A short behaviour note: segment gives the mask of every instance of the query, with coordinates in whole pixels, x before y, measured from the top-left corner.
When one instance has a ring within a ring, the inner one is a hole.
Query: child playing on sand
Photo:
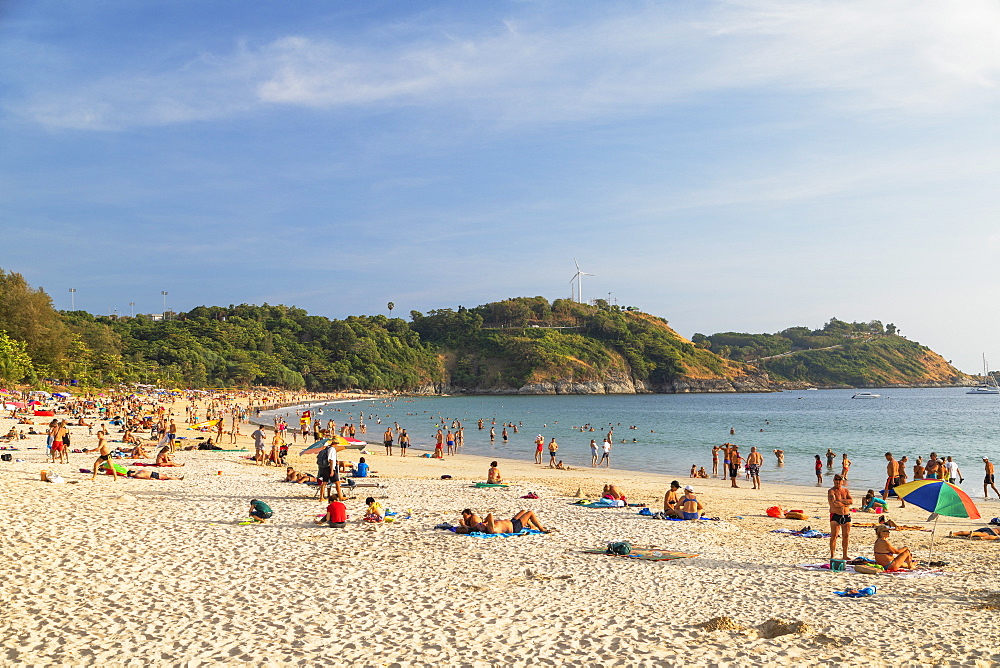
[[[319,524],[327,523],[331,528],[344,528],[348,517],[346,511],[346,507],[344,503],[340,501],[334,500],[327,506],[326,513],[315,522]]]
[[[367,497],[365,501],[367,505],[366,513],[363,519],[365,522],[380,523],[384,521],[385,517],[385,510],[381,504],[376,501],[373,497]]]

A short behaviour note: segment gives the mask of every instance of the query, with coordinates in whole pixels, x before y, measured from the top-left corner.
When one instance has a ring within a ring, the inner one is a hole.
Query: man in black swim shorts
[[[843,559],[847,560],[851,522],[850,510],[853,500],[848,489],[844,485],[843,476],[839,474],[834,476],[833,486],[828,492],[828,500],[830,511],[830,525],[831,529],[830,546],[831,560],[835,554],[838,535],[842,533],[842,551]]]

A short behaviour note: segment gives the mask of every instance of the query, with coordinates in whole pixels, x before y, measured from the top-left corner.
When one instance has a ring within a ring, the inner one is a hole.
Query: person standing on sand
[[[817,478],[817,482],[816,486],[822,486],[823,480],[823,466],[822,461],[820,455],[816,454],[815,457],[815,474]]]
[[[447,451],[450,456],[458,453],[455,446],[455,438],[453,433],[449,430],[446,435],[446,439]]]
[[[538,434],[535,440],[535,463],[541,465],[542,463],[544,443],[544,439],[542,435]]]
[[[751,450],[747,458],[747,463],[753,485],[752,489],[761,489],[760,476],[759,478],[760,468],[763,462],[763,455],[757,451],[756,447],[751,447]]]
[[[731,480],[731,488],[739,488],[736,482],[741,463],[743,463],[744,459],[740,454],[737,446],[735,446],[730,450],[729,463],[729,476]]]
[[[407,449],[409,446],[409,437],[407,433],[405,428],[401,430],[398,439],[398,443],[401,453],[401,457],[405,457]]]
[[[256,430],[250,435],[254,439],[255,451],[255,459],[258,465],[262,465],[264,458],[264,445],[266,436],[259,425]]]
[[[995,473],[994,464],[986,457],[982,457],[985,464],[984,493],[984,498],[988,499],[989,497],[988,488],[992,488],[995,493],[996,493],[1000,499],[1000,491],[998,491],[995,485]]]
[[[833,481],[833,486],[828,492],[828,500],[830,511],[830,525],[831,529],[830,546],[830,558],[833,559],[835,554],[838,535],[842,533],[842,558],[847,560],[851,522],[850,510],[853,500],[848,489],[844,485],[843,476],[835,475]]]
[[[852,463],[849,459],[847,453],[842,453],[842,470],[841,475],[844,480],[848,480],[848,475],[850,467]]]
[[[598,451],[598,447],[595,439],[591,439],[590,444],[592,460],[591,467],[597,467],[599,459]]]
[[[887,462],[886,470],[887,478],[884,489],[881,494],[883,500],[887,500],[890,492],[898,483],[898,470],[899,466],[891,452],[886,452],[884,456]]]
[[[387,456],[392,456],[392,452],[394,436],[391,427],[387,427],[387,428],[383,435],[383,442],[386,452]]]
[[[97,431],[98,442],[97,447],[86,451],[87,452],[97,452],[99,453],[93,467],[92,481],[96,480],[96,476],[100,470],[101,463],[105,463],[115,482],[118,476],[111,458],[110,449],[107,443],[107,433],[104,429]]]
[[[718,445],[713,445],[712,450],[712,475],[714,476],[718,474],[719,453],[722,448]]]
[[[167,430],[168,444],[170,448],[170,452],[173,453],[175,450],[175,442],[177,434],[177,427],[174,419],[171,419]]]
[[[559,447],[555,439],[556,438],[552,438],[548,445],[548,449],[550,456],[549,468],[554,468],[556,463],[556,455]]]

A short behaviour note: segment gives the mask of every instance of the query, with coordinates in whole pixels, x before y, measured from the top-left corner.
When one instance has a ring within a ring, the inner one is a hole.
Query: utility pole
[[[129,302],[129,304],[131,308],[131,317],[135,318],[134,317],[134,310],[135,302],[133,301],[134,302]]]
[[[74,288],[71,288],[68,290],[71,296],[71,310],[75,310],[75,293],[78,291]]]
[[[161,295],[163,296],[163,305],[162,320],[166,320],[167,307],[166,306],[166,298],[169,292],[165,291],[161,291]]]

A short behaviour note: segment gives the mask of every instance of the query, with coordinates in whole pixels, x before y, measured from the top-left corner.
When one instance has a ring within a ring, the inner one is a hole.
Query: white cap
[[[694,491],[694,488],[690,485],[686,485],[684,488],[685,491]]]

